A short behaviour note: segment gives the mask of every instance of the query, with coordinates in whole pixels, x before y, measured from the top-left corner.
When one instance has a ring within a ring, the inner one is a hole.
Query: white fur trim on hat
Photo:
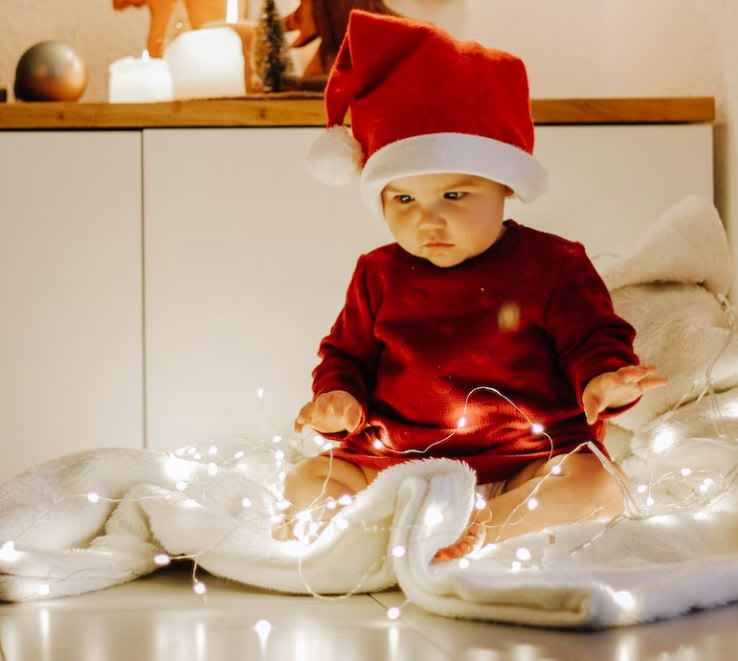
[[[362,155],[362,147],[346,126],[336,125],[322,132],[312,145],[307,156],[307,166],[312,175],[324,184],[337,186],[349,184],[358,177],[361,171]]]
[[[426,134],[410,137],[393,142],[376,151],[367,161],[361,174],[361,193],[366,203],[377,217],[384,219],[381,194],[387,183],[398,178],[422,174],[447,172],[481,176],[509,186],[523,202],[531,201],[546,191],[548,187],[548,176],[546,171],[536,159],[525,151],[510,144],[487,137],[463,133],[446,132]]]

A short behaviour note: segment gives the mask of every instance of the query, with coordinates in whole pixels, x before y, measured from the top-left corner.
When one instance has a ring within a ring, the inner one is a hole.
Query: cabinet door
[[[147,425],[150,447],[171,448],[184,443],[237,435],[256,437],[288,433],[298,409],[310,396],[310,373],[317,362],[316,349],[338,314],[358,254],[391,240],[385,225],[372,219],[360,200],[357,184],[332,190],[313,180],[304,167],[305,154],[320,130],[313,128],[144,130],[145,250],[145,286],[147,365]],[[257,389],[263,388],[264,399],[257,398]]]
[[[316,349],[338,315],[357,255],[392,240],[386,226],[372,218],[360,199],[358,185],[330,188],[313,181],[304,166],[305,154],[320,128],[146,130],[144,136],[147,392],[148,439],[151,447],[161,448],[237,435],[256,437],[288,433],[298,409],[310,396],[311,371],[317,362]],[[537,154],[551,172],[552,192],[528,206],[512,202],[506,215],[528,225],[583,241],[591,252],[627,250],[660,213],[691,191],[712,198],[712,159],[710,126],[659,126],[543,127],[538,130]],[[257,398],[257,389],[263,388],[264,400]]]
[[[141,195],[140,132],[0,132],[0,279],[0,481],[26,467],[71,451],[102,446],[143,447]]]

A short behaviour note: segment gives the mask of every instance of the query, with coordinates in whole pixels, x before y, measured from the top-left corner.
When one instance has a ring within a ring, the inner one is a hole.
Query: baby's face
[[[385,219],[397,242],[409,253],[424,258],[439,267],[452,267],[487,250],[499,236],[502,228],[505,198],[510,192],[506,186],[482,177],[453,173],[433,173],[399,178],[390,182],[381,192]]]

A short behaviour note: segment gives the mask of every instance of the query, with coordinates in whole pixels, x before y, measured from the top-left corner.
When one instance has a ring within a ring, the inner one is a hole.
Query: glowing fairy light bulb
[[[344,494],[338,498],[338,503],[343,506],[347,506],[351,504],[353,499],[351,495],[347,494]]]
[[[531,552],[527,548],[523,547],[519,547],[516,551],[516,556],[519,560],[523,561],[527,561],[531,559]]]
[[[19,558],[19,553],[15,549],[13,539],[3,544],[0,548],[0,560],[7,562],[14,562]]]
[[[339,517],[334,518],[335,524],[338,529],[343,530],[347,529],[349,525],[347,520],[345,518]]]
[[[263,387],[259,387],[258,389],[257,387],[256,394],[258,399],[263,400],[264,396],[264,389]]]
[[[206,585],[202,582],[200,581],[196,581],[193,586],[193,590],[198,594],[204,594],[207,590]]]
[[[279,449],[275,451],[275,457],[277,462],[281,462],[285,459],[285,454],[283,450]]]
[[[160,553],[154,556],[154,562],[160,566],[164,566],[170,564],[171,559],[169,555],[165,553]]]
[[[556,464],[558,465],[553,466],[550,472],[554,475],[560,475],[562,471],[560,464]]]
[[[531,497],[527,502],[527,507],[530,511],[534,510],[539,506],[539,502],[535,497]]]
[[[635,599],[632,593],[626,590],[622,590],[613,593],[613,598],[618,605],[622,608],[629,610],[633,609],[635,607],[636,603]]]
[[[214,444],[213,444],[209,447],[208,452],[210,455],[214,455],[217,454],[218,450],[217,446]]]
[[[94,492],[91,492],[87,494],[87,498],[90,503],[95,503],[99,502],[100,498],[98,494]]]
[[[467,419],[465,416],[461,416],[458,420],[457,424],[457,428],[460,429],[464,428],[467,424]]]
[[[279,435],[274,435],[272,438],[272,442],[276,444],[280,443],[282,441],[282,437]]]
[[[680,469],[680,474],[685,477],[689,476],[691,474],[692,470],[686,467],[684,467]]]
[[[183,481],[178,481],[175,486],[177,490],[181,491],[185,491],[187,487],[187,482]]]
[[[277,507],[280,511],[284,511],[290,507],[291,503],[289,500],[283,500],[279,502],[278,501]]]
[[[480,495],[478,493],[474,504],[475,509],[479,511],[483,510],[486,506],[488,502]]]
[[[648,488],[647,485],[641,484],[637,486],[637,489],[638,493],[642,494],[647,492]]]
[[[380,439],[375,439],[372,444],[375,449],[381,449],[385,446],[384,445]]]
[[[544,429],[543,425],[539,423],[532,423],[531,428],[532,433],[536,435],[543,433]]]
[[[460,559],[459,558],[458,565],[461,569],[465,569],[470,566],[470,562],[468,558],[465,557]]]
[[[245,454],[243,450],[239,450],[234,454],[234,458],[237,460],[242,458],[244,455]]]
[[[397,607],[391,607],[387,609],[386,614],[387,618],[391,620],[397,620],[400,616],[401,612],[399,608]]]
[[[202,456],[199,452],[195,452],[193,455],[193,460],[194,458],[197,462],[198,461],[202,458]]]
[[[271,623],[264,619],[262,619],[257,621],[253,627],[257,634],[262,644],[264,644],[271,631],[272,627]]]
[[[318,446],[321,447],[323,446],[325,442],[324,438],[316,434],[313,438],[314,443]]]
[[[652,443],[652,451],[655,453],[662,453],[674,444],[676,437],[674,430],[670,427],[665,427],[661,429],[654,435]]]
[[[513,572],[517,572],[521,570],[522,569],[522,565],[519,561],[515,560],[517,561],[513,561],[511,565],[511,569]]]
[[[280,481],[284,481],[286,476],[286,472],[284,471],[280,471],[278,474],[278,478]]]
[[[215,476],[218,472],[218,467],[215,463],[211,462],[210,462],[207,467],[208,473],[210,476]]]
[[[249,508],[252,506],[252,502],[250,498],[246,497],[245,496],[242,500],[242,506],[245,508]]]
[[[646,505],[649,507],[653,506],[655,501],[654,500],[650,495],[646,500]]]
[[[440,509],[437,505],[432,505],[427,508],[424,517],[424,522],[426,526],[430,527],[434,527],[442,522],[444,517]]]
[[[708,477],[704,479],[703,484],[708,487],[712,486],[714,484],[714,480],[713,479]]]
[[[38,594],[44,596],[49,594],[50,592],[50,586],[47,584],[43,584],[39,586],[37,590]]]
[[[393,547],[392,552],[393,557],[397,558],[401,558],[405,556],[406,552],[406,548],[402,545],[395,545],[397,546]]]
[[[326,506],[327,508],[332,510],[336,508],[337,504],[335,500],[331,497],[329,497],[329,498],[326,502]]]

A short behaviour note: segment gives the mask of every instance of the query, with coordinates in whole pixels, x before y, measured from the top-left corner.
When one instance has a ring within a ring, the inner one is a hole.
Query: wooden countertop
[[[0,130],[31,129],[126,129],[184,127],[208,127],[323,126],[325,122],[323,95],[318,92],[290,92],[270,95],[257,95],[238,98],[193,100],[139,104],[82,103],[0,103]],[[696,123],[712,122],[715,117],[715,102],[713,97],[533,99],[531,103],[535,124]]]

